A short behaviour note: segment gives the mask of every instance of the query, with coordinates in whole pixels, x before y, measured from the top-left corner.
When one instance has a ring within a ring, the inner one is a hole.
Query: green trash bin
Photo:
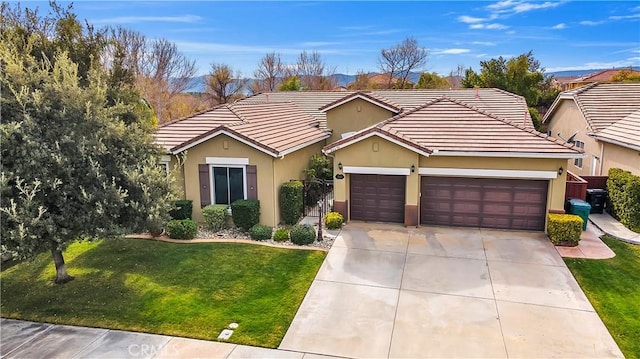
[[[591,210],[591,205],[588,203],[580,199],[569,199],[570,207],[570,213],[580,216],[583,220],[583,231],[586,230],[589,214]]]

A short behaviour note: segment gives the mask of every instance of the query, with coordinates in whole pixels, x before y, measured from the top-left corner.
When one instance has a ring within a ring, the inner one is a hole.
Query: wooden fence
[[[582,178],[568,171],[567,172],[567,176],[565,196],[565,200],[572,198],[578,198],[584,200],[586,199],[586,191],[588,187],[588,182]]]

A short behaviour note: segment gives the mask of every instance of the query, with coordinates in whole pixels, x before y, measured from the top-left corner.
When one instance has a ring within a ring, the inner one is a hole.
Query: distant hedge
[[[607,188],[609,200],[609,210],[615,217],[619,219],[622,224],[633,231],[640,232],[640,176],[635,175],[628,171],[616,168],[609,169],[607,184]]]

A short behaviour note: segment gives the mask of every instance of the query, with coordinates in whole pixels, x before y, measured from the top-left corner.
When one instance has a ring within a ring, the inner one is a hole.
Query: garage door
[[[426,224],[477,227],[507,229],[543,230],[546,213],[546,205],[548,182],[533,180],[480,179],[470,178],[427,177],[421,177],[421,223]]]
[[[404,223],[405,188],[406,176],[384,175],[372,175],[350,174],[350,213],[351,219],[356,220]]]

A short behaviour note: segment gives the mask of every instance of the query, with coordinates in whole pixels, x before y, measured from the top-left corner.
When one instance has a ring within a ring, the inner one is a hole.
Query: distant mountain
[[[578,77],[597,72],[603,71],[609,69],[591,69],[587,70],[571,70],[563,71],[549,72],[545,74],[552,75],[557,78],[558,77]],[[619,70],[628,69],[632,69],[636,71],[640,71],[640,67],[636,66],[631,66],[633,67],[618,68]]]

